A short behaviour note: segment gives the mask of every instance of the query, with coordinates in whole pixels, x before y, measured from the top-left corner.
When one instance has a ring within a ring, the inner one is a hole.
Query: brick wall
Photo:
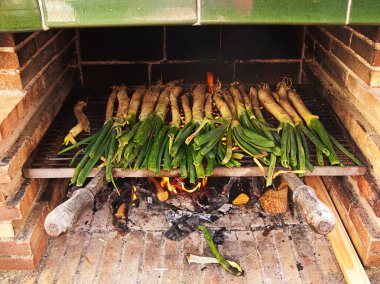
[[[0,270],[9,269],[33,269],[38,263],[47,244],[48,237],[43,228],[43,223],[47,213],[61,201],[68,184],[68,180],[53,180],[23,179],[22,174],[23,165],[36,147],[60,108],[64,100],[78,78],[75,50],[76,46],[76,39],[74,30],[50,30],[45,32],[23,33],[0,33],[0,206]]]
[[[359,177],[343,177],[339,179],[325,178],[324,180],[350,236],[364,264],[371,266],[380,266],[380,248],[377,244],[380,240],[380,227],[378,226],[380,219],[380,127],[378,122],[380,118],[380,28],[376,26],[356,26],[352,27],[344,26],[308,26],[305,32],[304,50],[303,79],[315,82],[360,149],[367,161],[369,174]]]
[[[80,30],[81,59],[85,86],[108,87],[114,84],[121,83],[136,84],[149,83],[161,78],[165,81],[181,78],[185,78],[187,82],[194,82],[205,81],[207,71],[213,71],[215,76],[226,82],[237,80],[248,82],[273,82],[284,76],[289,76],[296,82],[299,77],[302,49],[303,27],[297,26],[190,26],[184,27],[171,26],[167,27],[147,27],[84,29]]]

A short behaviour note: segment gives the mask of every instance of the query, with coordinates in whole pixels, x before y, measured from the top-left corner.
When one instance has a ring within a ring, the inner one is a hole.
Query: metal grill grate
[[[70,167],[70,163],[76,151],[71,151],[60,155],[56,154],[63,148],[62,142],[69,129],[77,123],[73,113],[73,106],[78,99],[87,100],[88,104],[85,111],[91,123],[91,128],[92,132],[97,131],[101,126],[104,120],[107,99],[110,92],[96,90],[82,89],[75,89],[68,98],[37,149],[24,168],[24,175],[29,178],[56,178],[71,177],[76,164],[80,159],[80,155],[75,162]],[[297,91],[312,113],[319,115],[320,119],[325,126],[328,132],[332,134],[340,143],[362,160],[362,156],[330,108],[309,84],[301,84],[296,86]],[[308,175],[332,175],[336,176],[341,175],[361,175],[366,172],[366,168],[357,166],[343,154],[339,152],[337,153],[339,158],[346,167],[332,166],[327,166],[323,167],[317,166],[315,148],[313,145],[309,144],[312,165],[316,165],[313,173],[308,173]],[[252,158],[245,155],[241,161],[241,167],[228,169],[224,167],[219,167],[214,169],[214,176],[258,176],[262,175],[261,170],[253,163]],[[114,169],[114,175],[118,177],[135,177],[154,176],[153,172],[146,170]],[[179,170],[174,170],[170,172],[162,171],[159,176],[168,176],[170,177],[179,176]],[[275,124],[275,119],[268,113],[264,111],[264,114],[268,122]],[[78,137],[78,141],[88,136],[88,134],[82,134]],[[191,85],[183,85],[185,90],[191,88]],[[89,175],[92,176],[96,174],[96,169]],[[327,158],[324,163],[328,165]]]

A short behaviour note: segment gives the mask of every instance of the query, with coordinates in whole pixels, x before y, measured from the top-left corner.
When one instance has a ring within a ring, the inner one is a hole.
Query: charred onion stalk
[[[87,103],[83,101],[79,101],[75,104],[74,109],[74,114],[77,120],[77,125],[70,129],[69,133],[67,135],[64,139],[64,145],[68,145],[69,143],[74,144],[78,142],[74,139],[83,131],[84,131],[88,133],[90,132],[90,123],[86,115],[84,114],[83,109],[86,107]]]
[[[142,141],[143,141],[142,148],[139,155],[136,160],[134,165],[134,169],[147,169],[149,166],[149,160],[150,162],[150,166],[152,170],[156,171],[157,163],[157,153],[163,140],[167,130],[167,126],[165,124],[165,120],[170,99],[170,95],[171,91],[178,81],[173,81],[166,84],[163,89],[159,96],[157,104],[153,113],[151,113],[141,126],[141,132],[137,133],[133,141],[141,145],[139,141]],[[143,140],[139,139],[139,136],[142,137],[142,133],[145,133],[145,137],[143,137]]]
[[[243,157],[242,154],[237,153],[233,153],[232,148],[232,131],[231,127],[232,117],[231,111],[227,103],[223,99],[221,93],[217,92],[213,96],[215,104],[221,115],[221,120],[222,124],[216,129],[227,126],[226,135],[226,144],[223,143],[221,138],[217,146],[216,157],[216,161],[218,165],[224,165],[229,168],[237,166],[240,166],[240,164],[237,160],[241,159]],[[215,132],[218,130],[214,130]]]
[[[320,121],[318,116],[312,114],[307,108],[301,99],[298,95],[295,90],[290,89],[288,92],[288,97],[297,111],[304,120],[306,124],[310,131],[317,134],[324,145],[327,151],[320,150],[327,156],[331,165],[336,165],[341,164],[340,160],[339,160],[333,147],[333,145],[347,156],[358,165],[361,166],[363,165],[357,158],[348,151],[334,138],[327,132],[323,125]],[[317,150],[317,154],[319,154],[319,160],[321,160],[321,155]],[[329,154],[326,153],[328,150]]]
[[[253,87],[251,87],[247,95],[244,84],[240,84],[239,89],[243,97],[244,103],[248,114],[253,125],[256,130],[264,136],[273,141],[277,144],[279,144],[280,139],[276,130],[276,129],[269,125],[264,118],[262,114],[258,98],[257,90]]]

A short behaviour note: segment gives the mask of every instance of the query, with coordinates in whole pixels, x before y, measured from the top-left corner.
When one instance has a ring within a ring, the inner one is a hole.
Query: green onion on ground
[[[198,225],[198,229],[201,230],[208,244],[208,245],[214,256],[222,267],[227,271],[233,275],[236,276],[243,276],[244,272],[240,266],[236,263],[232,263],[226,260],[219,252],[212,239],[212,237],[207,229],[202,225]],[[236,266],[230,264],[237,264]]]

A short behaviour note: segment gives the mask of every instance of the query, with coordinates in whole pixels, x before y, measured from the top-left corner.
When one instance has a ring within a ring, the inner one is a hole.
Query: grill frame
[[[28,178],[68,178],[72,177],[75,166],[79,159],[70,167],[69,165],[71,160],[75,154],[75,151],[70,151],[61,155],[56,154],[64,147],[61,144],[69,129],[77,123],[73,111],[73,106],[78,99],[85,100],[89,103],[85,110],[91,124],[91,131],[94,132],[100,128],[104,120],[107,99],[110,91],[103,91],[91,89],[73,89],[44,137],[38,147],[30,157],[23,169],[24,176]],[[365,161],[363,156],[342,125],[330,107],[318,93],[312,84],[299,84],[294,86],[301,97],[311,112],[320,116],[320,119],[330,133],[343,145],[357,156],[360,160]],[[307,175],[314,176],[331,176],[364,175],[367,171],[367,167],[361,167],[356,165],[341,153],[337,153],[339,158],[346,167],[332,166],[326,166],[322,167],[317,165],[314,148],[309,141],[311,160],[316,169],[311,173],[308,170]],[[262,176],[262,172],[253,162],[251,157],[246,155],[241,161],[242,166],[233,168],[219,167],[214,168],[213,176],[217,177],[228,176]],[[136,170],[115,168],[113,173],[115,177],[176,177],[180,176],[180,170],[162,171],[156,176],[151,170]],[[263,111],[266,120],[276,126],[277,122],[267,111]],[[189,91],[196,84],[182,84],[184,91]],[[90,134],[83,133],[78,136],[78,141],[88,136]],[[95,168],[88,177],[94,176],[99,171]],[[129,86],[129,92],[137,87],[138,86]],[[277,167],[276,171],[283,168]],[[248,86],[254,84],[245,84]]]

